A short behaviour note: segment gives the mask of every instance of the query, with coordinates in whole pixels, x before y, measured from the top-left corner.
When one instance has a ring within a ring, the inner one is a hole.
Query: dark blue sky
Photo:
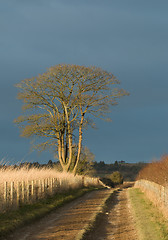
[[[53,157],[47,153],[38,156],[35,152],[30,154],[30,139],[19,138],[19,130],[12,121],[21,114],[21,103],[16,99],[17,89],[13,86],[23,79],[32,77],[44,72],[49,67],[61,63],[66,63],[82,65],[95,65],[113,73],[121,82],[121,86],[130,92],[130,96],[122,98],[117,107],[113,107],[110,115],[113,121],[109,123],[97,120],[98,130],[89,129],[84,136],[84,142],[96,156],[96,160],[110,163],[116,160],[124,160],[128,162],[137,162],[141,161],[148,162],[168,152],[168,68],[167,64],[168,54],[168,1],[151,0],[147,1],[121,0],[116,1],[106,0],[85,1],[45,0],[24,1],[20,0],[1,0],[0,7],[0,64],[1,68],[0,87],[0,159],[4,159],[11,163],[23,161],[33,161],[46,162]]]

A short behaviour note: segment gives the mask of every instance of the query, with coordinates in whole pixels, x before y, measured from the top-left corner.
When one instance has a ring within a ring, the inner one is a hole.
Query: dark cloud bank
[[[6,1],[1,1],[0,20],[1,37],[0,42],[0,61],[1,69],[0,92],[0,158],[5,158],[12,162],[17,162],[22,160],[46,162],[53,156],[46,153],[39,156],[35,153],[29,153],[29,140],[20,138],[18,129],[13,123],[13,119],[21,114],[21,104],[16,98],[17,90],[14,85],[23,79],[31,77],[43,72],[49,67],[61,63],[69,63],[99,66],[115,74],[121,82],[121,86],[130,92],[130,96],[121,99],[118,106],[113,108],[111,113],[112,123],[107,123],[97,120],[98,130],[89,129],[84,136],[84,142],[96,156],[97,161],[113,162],[117,160],[124,160],[129,162],[150,161],[168,152],[168,129],[167,125],[168,111],[168,96],[167,92],[168,86],[167,50],[168,34],[167,28],[168,22],[167,10],[168,5],[167,1],[132,1],[127,2],[123,1],[74,1]]]

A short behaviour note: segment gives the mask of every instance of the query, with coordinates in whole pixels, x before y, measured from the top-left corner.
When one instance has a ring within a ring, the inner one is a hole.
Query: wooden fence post
[[[57,178],[54,178],[54,181],[55,191],[57,191],[58,185]]]
[[[50,186],[51,188],[50,182],[50,178],[47,178],[47,189],[49,194],[50,192]]]
[[[35,180],[35,200],[38,200],[38,193],[39,191],[38,180]]]
[[[38,180],[38,190],[39,188],[38,194],[38,198],[41,198],[42,192],[42,187],[41,180]]]
[[[4,202],[6,205],[7,201],[7,182],[4,182]]]
[[[55,192],[55,178],[53,178],[53,195]]]
[[[54,183],[55,193],[57,190],[57,186],[58,188],[57,183],[57,178],[54,178]]]
[[[45,192],[45,179],[42,179],[42,193],[44,196]]]
[[[34,180],[32,180],[31,183],[31,201],[35,200],[34,199]]]
[[[29,203],[30,197],[30,192],[29,181],[27,181],[27,187],[26,185],[27,191],[27,203]]]
[[[48,178],[46,178],[45,181],[45,194],[47,194],[48,190]]]
[[[18,180],[17,183],[17,191],[16,189],[17,193],[16,196],[17,194],[17,200],[16,200],[17,202],[17,206],[19,206],[20,196],[20,184]]]
[[[57,191],[58,187],[58,182],[57,178],[54,178],[54,183],[55,193]]]
[[[22,189],[21,187],[22,195],[22,203],[26,202],[25,201],[25,183],[26,182],[22,181]]]
[[[53,194],[53,184],[54,178],[51,178],[51,194]]]
[[[11,182],[10,196],[11,205],[13,205],[14,197],[14,182]]]

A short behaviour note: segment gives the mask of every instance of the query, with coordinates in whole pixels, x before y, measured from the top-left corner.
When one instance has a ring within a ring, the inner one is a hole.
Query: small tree
[[[115,185],[122,184],[123,182],[123,177],[119,171],[116,171],[112,173],[109,177]]]
[[[28,137],[34,136],[41,137],[42,141],[35,146],[39,149],[44,150],[48,147],[52,147],[59,152],[58,153],[59,161],[64,171],[69,171],[72,161],[73,156],[74,134],[78,135],[78,150],[74,164],[73,172],[76,173],[80,157],[82,146],[82,140],[83,128],[88,125],[95,126],[91,118],[86,118],[86,115],[91,116],[104,118],[109,111],[111,105],[117,105],[116,99],[120,97],[128,94],[125,90],[112,87],[120,82],[110,73],[101,69],[101,68],[62,64],[49,68],[47,72],[30,79],[25,79],[16,85],[20,90],[17,97],[23,101],[23,110],[29,111],[27,115],[22,115],[14,121],[19,124],[21,128],[21,136]]]

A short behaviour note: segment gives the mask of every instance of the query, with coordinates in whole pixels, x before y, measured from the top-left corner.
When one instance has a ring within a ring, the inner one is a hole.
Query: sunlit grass
[[[4,168],[0,169],[0,184],[5,182],[6,181],[10,182],[11,181],[17,182],[18,181],[25,181],[38,180],[48,178],[55,178],[66,179],[72,182],[73,181],[77,181],[75,180],[82,178],[79,176],[75,176],[71,173],[63,172],[59,172],[53,169],[41,168],[42,169],[34,168],[29,169],[23,168],[19,169],[15,169],[11,167],[12,168],[6,169]]]
[[[140,240],[150,240],[148,239],[157,240],[168,240],[168,222],[159,211],[146,197],[139,189],[133,188],[129,190],[129,194],[132,207],[133,207],[133,211],[135,219],[136,226],[138,230],[140,238]]]
[[[23,167],[5,166],[0,168],[0,212],[13,210],[17,208],[21,205],[32,203],[40,199],[47,198],[47,197],[59,192],[66,192],[69,190],[78,189],[84,187],[96,186],[100,185],[98,179],[85,176],[77,175],[74,176],[72,173],[62,172],[57,171],[53,168],[33,168]]]
[[[9,182],[7,183],[14,182],[15,185],[18,182],[26,181],[24,182],[35,180],[33,181],[40,180],[51,178],[56,178],[60,180],[66,180],[66,184],[67,186],[71,186],[71,188],[76,188],[80,187],[81,183],[81,176],[76,175],[75,177],[72,173],[63,172],[59,172],[53,169],[42,168],[42,169],[35,168],[27,169],[25,168],[15,169],[11,167],[12,168],[6,168],[8,169],[2,168],[0,170],[0,194],[3,195],[3,188],[4,182]]]
[[[10,205],[10,189],[9,191],[9,198],[7,202],[7,207],[4,212],[3,209],[0,212],[0,237],[7,234],[11,231],[20,226],[28,222],[32,222],[34,220],[40,218],[51,211],[65,203],[66,203],[82,195],[86,192],[93,189],[89,188],[90,189],[83,188],[83,183],[82,176],[77,175],[75,176],[71,173],[59,172],[54,169],[44,168],[31,168],[29,169],[25,167],[20,169],[19,167],[15,168],[11,166],[6,168],[5,166],[0,169],[0,196],[1,204],[4,200],[4,182],[8,182],[9,188],[10,188],[10,183],[14,181],[14,186],[17,186],[17,182],[23,182],[32,181],[56,178],[60,181],[61,179],[61,184],[59,185],[58,190],[51,195],[47,195],[42,198],[37,199],[36,202],[26,203],[27,204],[22,204],[17,208],[8,208],[8,204]],[[93,185],[92,178],[86,177],[87,181],[89,187]],[[16,192],[15,195],[16,198]]]

